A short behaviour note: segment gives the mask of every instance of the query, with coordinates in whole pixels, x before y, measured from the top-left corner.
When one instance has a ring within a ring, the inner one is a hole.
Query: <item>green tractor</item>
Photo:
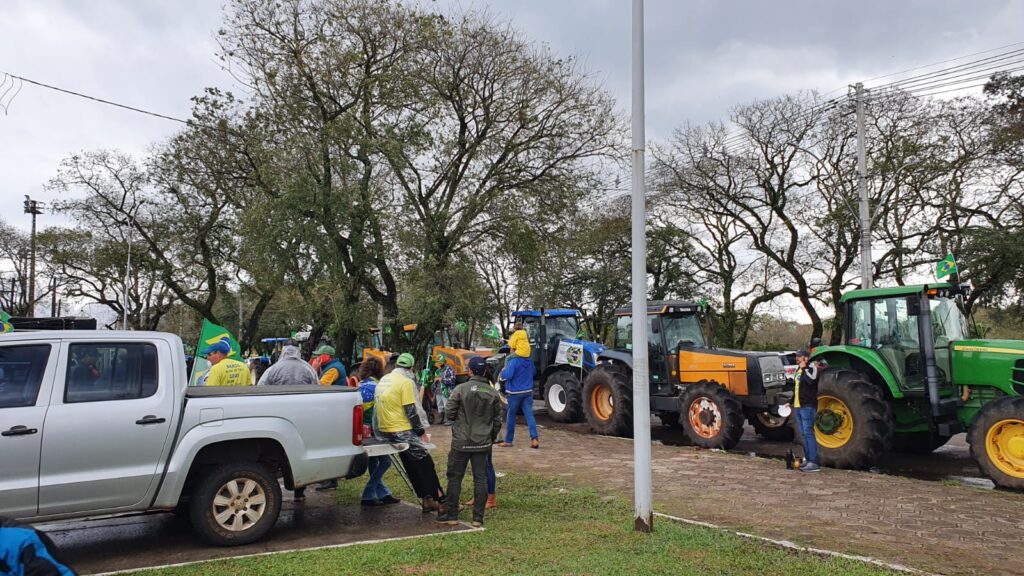
[[[828,364],[821,374],[815,431],[822,463],[834,467],[859,469],[871,467],[888,450],[925,453],[945,444],[955,433],[966,431],[972,456],[982,471],[1000,487],[1024,491],[1024,341],[971,339],[968,334],[968,324],[961,305],[968,288],[955,282],[856,290],[841,297],[845,321],[845,341],[842,345],[817,347],[811,358]]]

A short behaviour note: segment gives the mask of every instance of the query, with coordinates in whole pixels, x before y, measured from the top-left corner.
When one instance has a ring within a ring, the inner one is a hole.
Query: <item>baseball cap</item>
[[[212,352],[219,352],[229,356],[231,351],[231,347],[229,343],[225,338],[215,343],[204,348],[201,353],[203,356],[207,356]]]
[[[335,348],[329,345],[324,344],[326,345],[322,345],[313,352],[314,355],[328,355],[334,357],[336,354]]]
[[[408,368],[412,368],[415,363],[415,359],[412,354],[408,353],[403,353],[398,357],[396,365],[400,367]]]
[[[484,358],[480,356],[472,356],[468,361],[468,367],[471,372],[475,375],[480,375],[484,374],[487,366],[486,362]]]
[[[806,348],[803,348],[799,350],[795,353],[796,358],[797,357],[808,357],[809,359],[810,354]]]

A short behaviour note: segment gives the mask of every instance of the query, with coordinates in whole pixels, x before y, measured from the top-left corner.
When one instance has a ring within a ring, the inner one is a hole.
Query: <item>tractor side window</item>
[[[539,335],[539,322],[537,317],[527,317],[523,319],[523,327],[527,334],[529,343],[533,346],[537,346]]]
[[[616,319],[615,336],[614,340],[616,349],[632,350],[632,319],[628,316],[621,316]]]
[[[911,314],[906,297],[898,297],[875,301],[875,334],[877,341],[876,349],[885,360],[900,386],[906,389],[917,389],[922,387],[922,360],[920,349],[917,314]]]
[[[574,317],[549,317],[547,320],[546,332],[549,340],[556,337],[560,340],[575,339],[579,330],[578,325],[578,320]]]
[[[867,300],[860,300],[853,303],[851,314],[851,328],[848,340],[848,344],[853,345],[867,347],[872,347],[871,328],[871,301]]]

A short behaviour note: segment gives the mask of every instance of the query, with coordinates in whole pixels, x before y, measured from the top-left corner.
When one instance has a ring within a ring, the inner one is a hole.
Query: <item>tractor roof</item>
[[[930,289],[947,289],[954,286],[949,283],[933,283],[935,284],[913,285],[899,286],[883,288],[876,288],[852,290],[844,294],[841,298],[842,303],[852,300],[869,299],[902,296],[906,296],[918,294]]]
[[[543,312],[545,316],[554,317],[575,317],[581,314],[577,309],[545,309]],[[521,310],[513,312],[512,317],[541,317],[541,310]]]
[[[678,300],[649,300],[647,304],[647,314],[664,314],[671,311],[676,312],[696,312],[700,306],[697,303]],[[614,316],[629,316],[633,313],[631,306],[626,306],[615,309]]]

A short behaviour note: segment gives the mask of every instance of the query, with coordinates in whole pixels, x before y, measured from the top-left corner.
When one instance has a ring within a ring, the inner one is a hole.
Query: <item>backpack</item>
[[[0,517],[0,574],[14,576],[77,576],[72,569],[58,558],[56,547],[47,535],[31,527],[22,525],[9,518]]]

